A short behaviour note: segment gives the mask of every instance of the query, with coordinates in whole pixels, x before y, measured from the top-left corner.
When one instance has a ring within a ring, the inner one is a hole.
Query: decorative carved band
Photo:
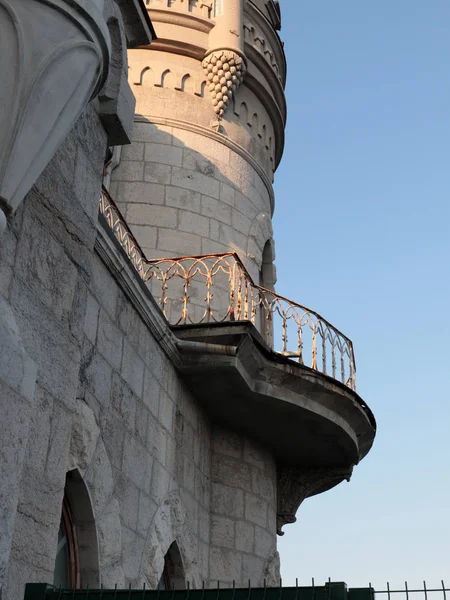
[[[307,467],[283,467],[278,470],[278,502],[277,525],[277,532],[280,536],[285,535],[281,528],[287,524],[291,524],[296,522],[296,512],[303,501],[307,498],[327,490],[339,484],[344,480],[350,481],[353,469],[353,465],[349,467],[333,468]]]

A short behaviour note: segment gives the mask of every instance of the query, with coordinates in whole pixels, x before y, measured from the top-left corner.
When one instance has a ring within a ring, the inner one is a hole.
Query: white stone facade
[[[243,259],[254,280],[258,281],[264,246],[272,240],[271,199],[262,179],[246,159],[217,140],[206,138],[200,133],[139,121],[135,125],[132,144],[122,149],[121,161],[112,176],[111,192],[137,240],[149,258],[172,256],[209,254],[234,251]]]
[[[272,554],[276,553],[276,468],[270,455],[248,440],[212,426],[180,380],[173,365],[94,248],[97,231],[97,207],[105,138],[94,109],[87,111],[15,215],[0,242],[1,295],[12,308],[23,347],[35,367],[35,390],[6,388],[2,395],[2,424],[15,423],[10,444],[2,446],[2,468],[17,499],[17,511],[3,527],[11,529],[11,542],[4,570],[3,591],[5,598],[20,599],[25,581],[52,582],[61,507],[68,472],[77,471],[88,491],[96,530],[97,546],[91,549],[99,569],[81,569],[82,585],[158,585],[165,554],[172,542],[178,542],[187,579],[193,585],[220,580],[223,584],[271,577]],[[88,152],[93,170],[87,181],[84,157]],[[20,462],[20,447],[25,455],[20,469],[13,465]],[[88,196],[86,183],[92,188]]]
[[[33,0],[33,16],[39,19],[39,5],[77,5],[77,17],[95,9],[103,41],[92,36],[93,52],[103,52],[90,103],[87,97],[61,121],[65,136],[54,134],[50,117],[29,122],[28,136],[37,124],[48,129],[36,168],[19,161],[8,176],[7,150],[27,139],[26,130],[14,129],[0,157],[0,252],[0,593],[2,600],[21,600],[26,582],[54,582],[62,525],[70,538],[70,585],[95,587],[176,585],[215,586],[278,584],[280,567],[275,538],[283,525],[293,521],[301,500],[338,484],[371,446],[375,427],[348,388],[274,355],[248,321],[228,335],[244,340],[241,358],[236,346],[187,340],[174,332],[99,213],[101,189],[104,182],[148,258],[237,252],[255,282],[270,288],[276,283],[271,219],[274,208],[272,177],[282,155],[285,117],[284,85],[286,66],[278,34],[277,2],[230,0],[231,12],[215,16],[211,2],[154,0],[116,3],[111,0]],[[239,86],[228,86],[227,101],[216,110],[201,60],[224,50],[243,60],[245,75]],[[261,407],[265,439],[258,437],[259,422],[246,430],[238,420],[242,393],[249,406]],[[1,16],[15,4],[24,10],[26,0],[0,0],[0,48],[10,32]],[[282,438],[287,423],[302,426],[308,448],[303,448],[296,428],[287,447]],[[218,418],[207,404],[219,406],[225,415],[233,400],[236,419]],[[156,22],[159,39],[148,49],[153,33],[145,6]],[[216,381],[215,369],[234,382],[228,387]],[[14,74],[0,51],[0,73]],[[6,193],[18,181],[27,182],[21,193]],[[209,371],[193,386],[199,364]],[[227,44],[231,26],[239,39]],[[278,408],[281,416],[277,426],[272,424]],[[74,28],[73,14],[65,26]],[[64,9],[57,14],[64,26]],[[311,454],[314,464],[303,464]]]

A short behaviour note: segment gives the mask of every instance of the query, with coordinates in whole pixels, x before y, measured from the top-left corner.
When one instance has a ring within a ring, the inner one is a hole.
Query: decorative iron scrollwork
[[[179,325],[245,321],[251,321],[261,333],[269,347],[279,354],[340,381],[351,389],[356,391],[356,370],[352,341],[317,313],[272,291],[255,284],[236,253],[227,253],[148,260],[140,247],[108,192],[104,190],[101,197],[100,210],[132,263],[142,279],[147,282],[164,315],[171,325]]]

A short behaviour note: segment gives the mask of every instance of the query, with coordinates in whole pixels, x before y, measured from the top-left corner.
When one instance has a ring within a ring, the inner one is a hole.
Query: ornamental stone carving
[[[37,179],[90,100],[98,93],[104,83],[108,71],[110,52],[110,42],[108,30],[103,18],[104,0],[0,0],[0,107],[0,130],[2,134],[2,143],[0,147],[0,229],[6,225],[5,217],[16,209]]]
[[[280,536],[285,535],[281,528],[287,524],[291,524],[296,522],[296,513],[299,507],[304,500],[309,497],[328,490],[345,480],[350,481],[352,473],[353,466],[348,467],[336,468],[300,467],[283,467],[279,469],[278,476],[278,499],[277,532]]]
[[[203,60],[203,67],[208,83],[213,105],[218,119],[221,119],[230,103],[233,96],[242,82],[244,76],[246,71],[246,65],[244,60],[240,55],[230,50],[214,51]]]

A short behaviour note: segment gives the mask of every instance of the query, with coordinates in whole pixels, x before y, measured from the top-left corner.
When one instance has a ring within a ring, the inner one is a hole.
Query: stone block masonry
[[[132,146],[124,152],[118,168],[112,173],[111,194],[115,198],[148,258],[179,255],[192,255],[236,251],[244,261],[251,274],[258,280],[262,262],[262,251],[272,232],[257,225],[262,215],[271,215],[270,195],[255,169],[241,156],[220,142],[180,128],[158,126],[148,122],[136,122]]]
[[[269,557],[278,556],[276,550],[276,466],[271,455],[249,440],[226,430],[215,428],[213,432],[211,486],[211,523],[210,576],[226,586],[236,581],[240,572],[240,580],[244,582],[260,582],[265,579],[269,585],[275,584],[278,574],[271,566]]]

